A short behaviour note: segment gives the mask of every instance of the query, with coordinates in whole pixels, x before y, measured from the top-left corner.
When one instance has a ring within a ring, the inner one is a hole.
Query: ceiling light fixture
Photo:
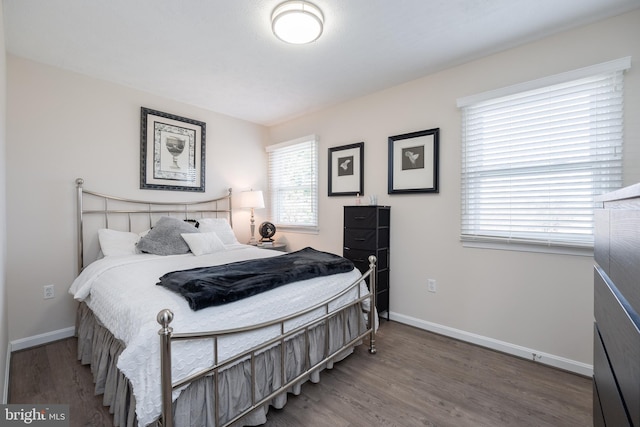
[[[316,6],[310,2],[298,0],[293,0],[282,3],[275,8],[271,17],[273,33],[282,41],[293,44],[303,44],[310,43],[318,39],[322,33],[323,29],[324,18],[321,10]]]

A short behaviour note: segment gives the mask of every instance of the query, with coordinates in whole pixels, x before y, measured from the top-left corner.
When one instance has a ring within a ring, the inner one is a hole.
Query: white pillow
[[[109,229],[98,229],[98,236],[101,250],[104,256],[123,255],[137,254],[136,245],[140,238],[140,235],[130,232],[126,232]]]
[[[225,250],[225,247],[223,243],[215,232],[207,232],[205,233],[182,233],[181,235],[188,245],[192,253],[197,256],[203,255]]]
[[[226,245],[235,244],[239,243],[232,229],[229,224],[228,220],[224,218],[204,218],[198,220],[198,228],[202,233],[215,232],[218,236],[221,241]]]

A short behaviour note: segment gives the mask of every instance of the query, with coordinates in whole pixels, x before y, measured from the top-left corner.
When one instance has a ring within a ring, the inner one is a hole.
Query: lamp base
[[[249,242],[246,244],[250,245],[257,246],[257,242],[255,238],[255,223],[254,212],[254,208],[251,208],[251,215],[250,224],[251,236]]]

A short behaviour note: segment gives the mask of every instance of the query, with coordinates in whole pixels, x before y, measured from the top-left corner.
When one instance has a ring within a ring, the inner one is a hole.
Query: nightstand
[[[379,313],[387,311],[387,320],[389,320],[389,296],[390,292],[389,275],[390,218],[390,206],[376,206],[344,206],[344,215],[343,257],[352,261],[363,275],[369,268],[368,256],[375,255],[377,259],[376,282],[376,307]]]
[[[286,243],[278,243],[274,242],[273,244],[267,245],[262,245],[258,243],[257,247],[263,249],[269,249],[276,250],[284,252],[287,252],[287,247]]]

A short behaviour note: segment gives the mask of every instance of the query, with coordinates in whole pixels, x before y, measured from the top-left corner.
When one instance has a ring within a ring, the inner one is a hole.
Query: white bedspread
[[[132,385],[137,404],[136,412],[140,425],[145,426],[155,420],[161,413],[161,392],[158,324],[156,318],[159,311],[168,307],[175,314],[171,325],[175,332],[208,331],[242,327],[281,317],[304,309],[327,299],[343,290],[360,276],[358,271],[297,282],[233,303],[192,312],[183,297],[156,284],[160,276],[168,272],[210,265],[218,265],[248,259],[282,255],[281,252],[261,249],[245,245],[237,245],[228,250],[197,257],[191,254],[171,256],[138,255],[107,257],[90,264],[72,284],[69,291],[77,300],[85,302],[99,319],[126,347],[119,359],[117,367],[127,376]],[[174,382],[213,364],[210,342],[179,341],[172,345],[172,373]],[[219,360],[224,360],[277,335],[278,327],[236,336],[227,337],[219,341]],[[355,291],[338,301],[335,306],[341,306],[358,297]],[[364,295],[368,292],[365,285],[361,283],[360,292]],[[289,327],[299,326],[305,319],[292,323]],[[180,392],[176,391],[173,397],[175,401]],[[321,314],[316,312],[307,318]]]

